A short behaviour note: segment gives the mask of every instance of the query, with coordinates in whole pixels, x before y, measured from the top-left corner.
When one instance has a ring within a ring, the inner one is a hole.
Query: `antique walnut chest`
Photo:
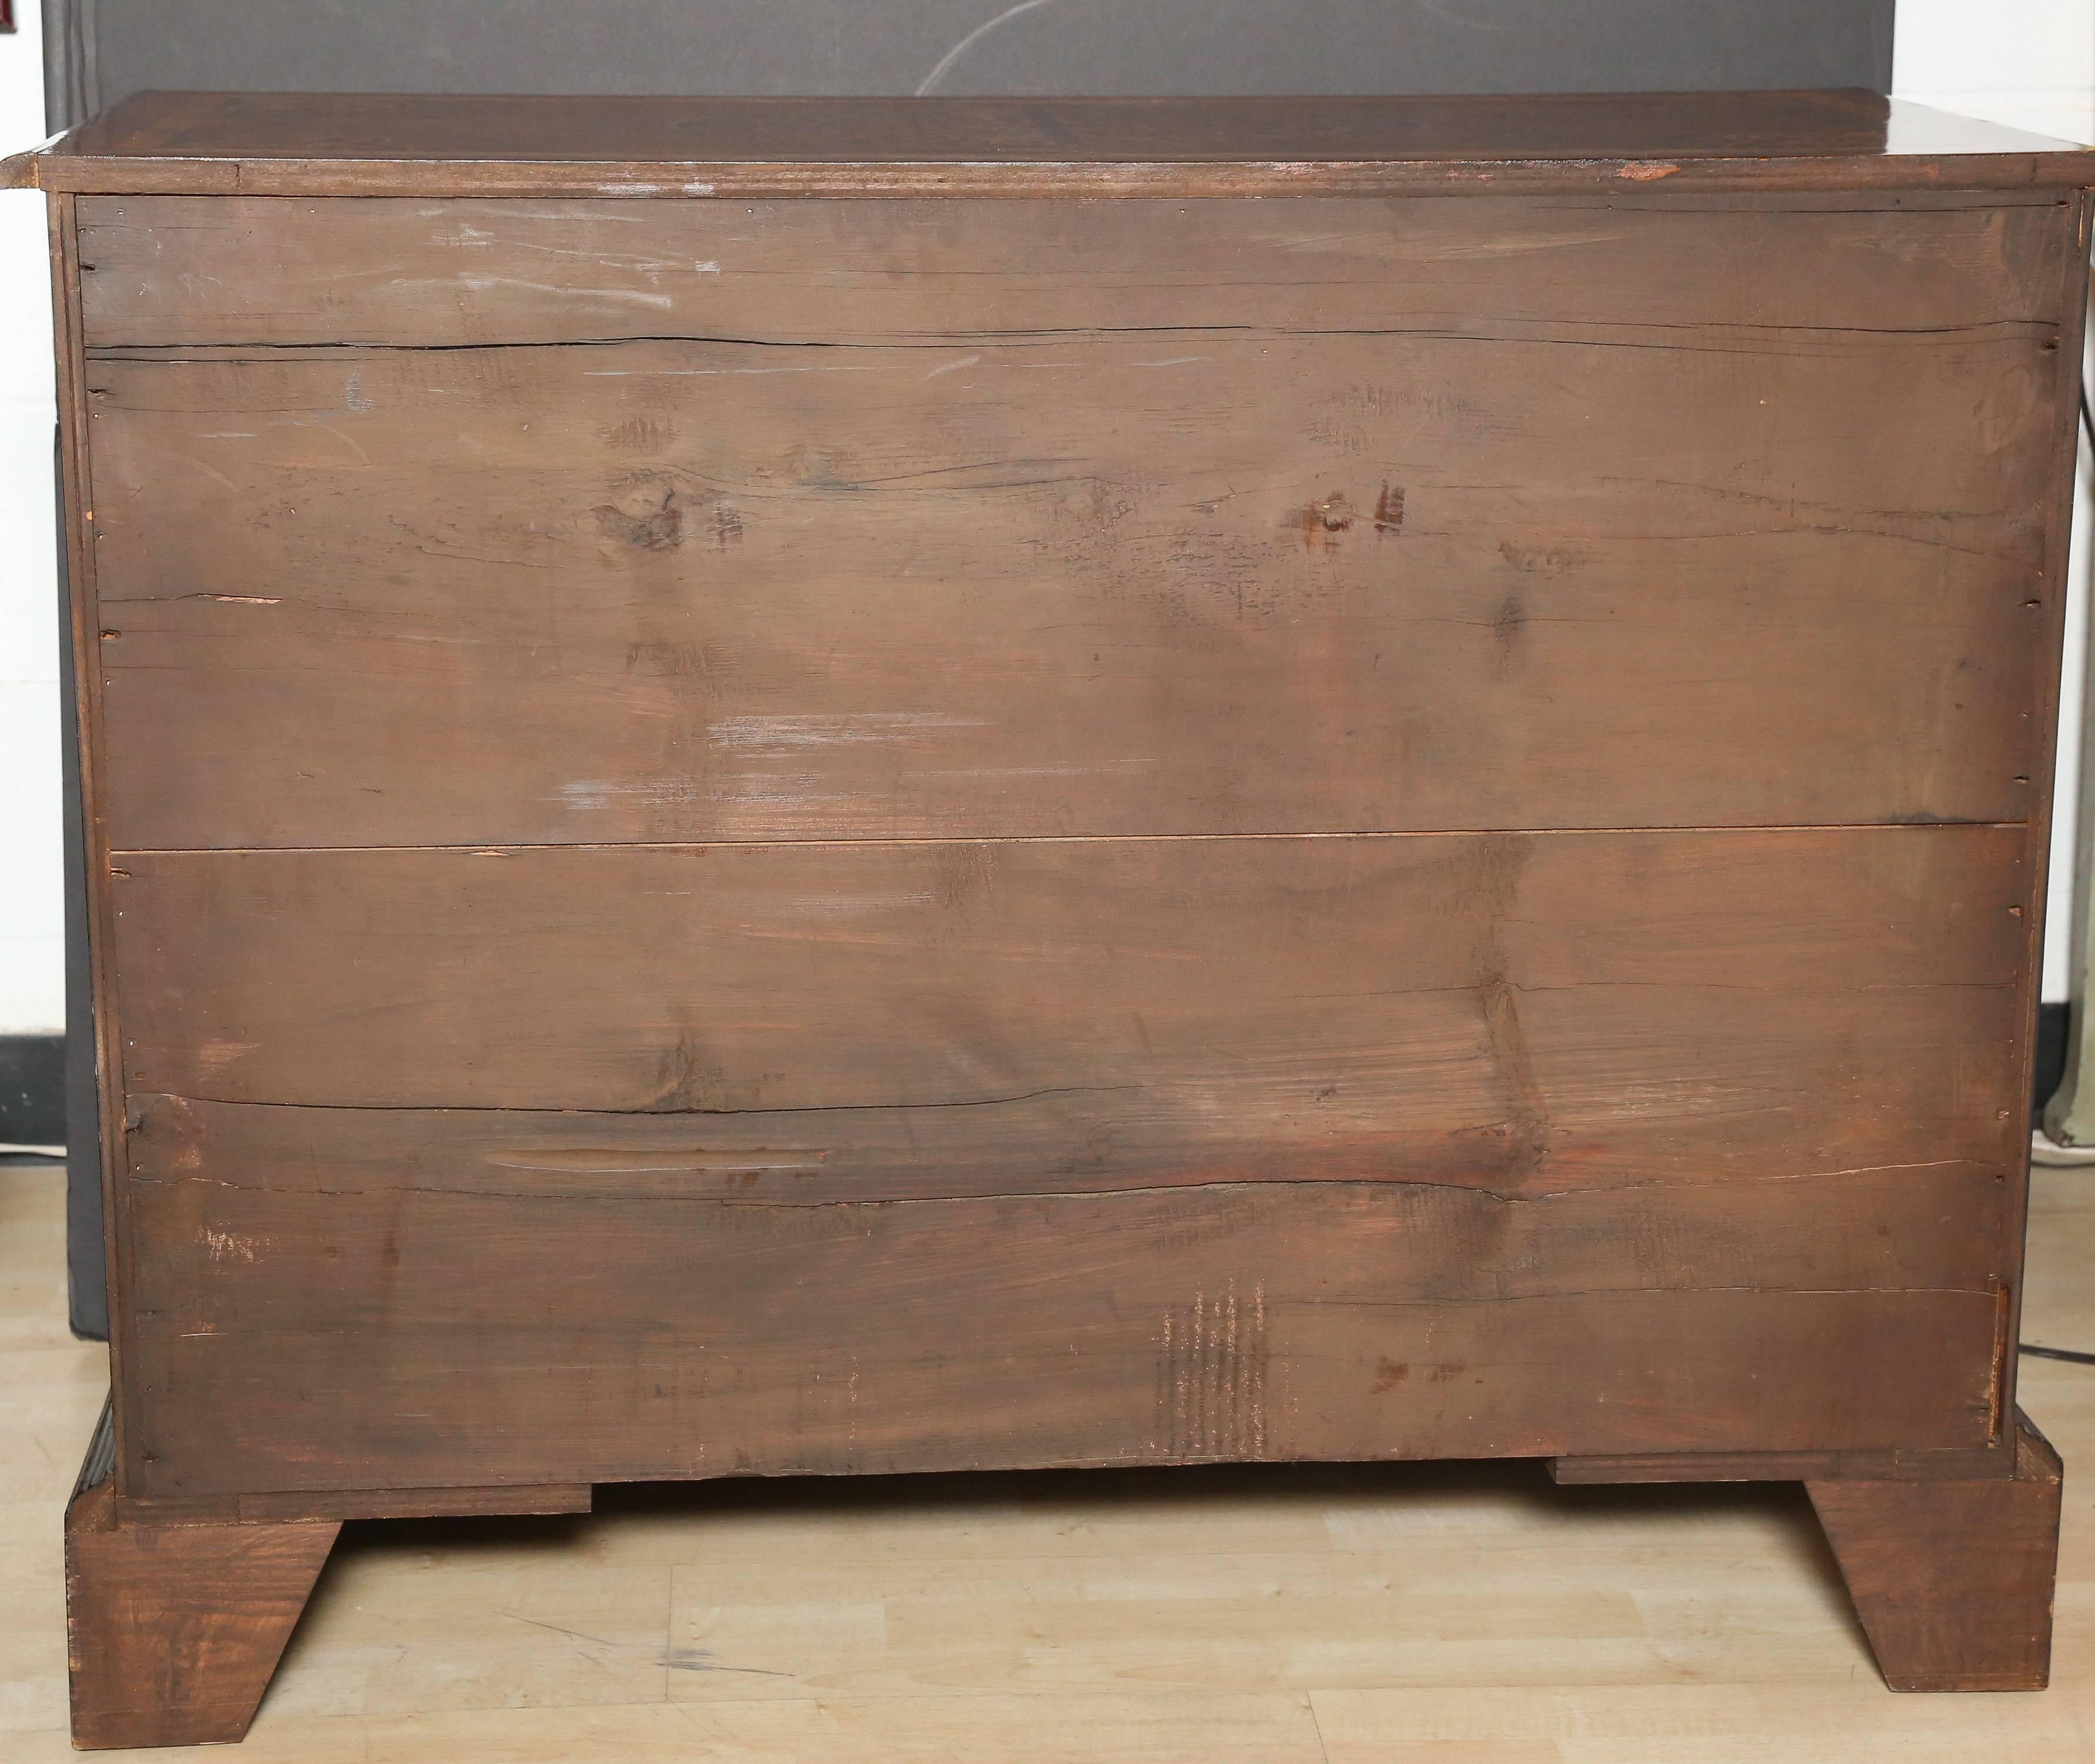
[[[2060,1469],[2014,1406],[2032,1038],[2094,155],[1851,93],[1453,101],[586,101],[149,95],[9,168],[51,193],[105,1130],[114,1411],[68,1517],[76,1736],[85,1745],[238,1737],[344,1517],[573,1510],[616,1479],[1226,1460],[1543,1457],[1564,1480],[1806,1479],[1892,1685],[2033,1688],[2045,1674]]]

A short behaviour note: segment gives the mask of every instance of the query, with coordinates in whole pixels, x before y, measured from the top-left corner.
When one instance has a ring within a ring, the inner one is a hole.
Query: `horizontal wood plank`
[[[629,1112],[576,1110],[281,1105],[134,1094],[125,1141],[133,1177],[146,1184],[197,1182],[279,1193],[414,1194],[564,1202],[717,1200],[781,1206],[1292,1181],[1425,1182],[1441,1186],[1453,1218],[1483,1219],[1532,1201],[1538,1211],[1505,1214],[1527,1230],[1583,1231],[1595,1254],[1643,1258],[1644,1189],[1693,1190],[1674,1203],[1714,1229],[1741,1183],[1810,1179],[1829,1184],[1821,1204],[1858,1219],[1912,1211],[1868,1248],[1909,1271],[1927,1261],[1940,1216],[1974,1214],[1971,1184],[2001,1180],[1984,1132],[1967,1134],[1962,1154],[1862,1167],[1841,1160],[1940,1149],[1861,1138],[1837,1152],[1822,1136],[1787,1149],[1766,1120],[1728,1146],[1717,1135],[1753,1110],[1743,1097],[1726,1104],[1684,1084],[1669,1108],[1650,1095],[1609,1107],[1572,1096],[1539,1145],[1500,1118],[1509,1100],[1450,1051],[1431,1061],[1439,1092],[1373,1075],[1352,1098],[1335,1084],[1309,1091],[1271,1072],[1162,1095],[1140,1084],[973,1104]],[[1732,1015],[1692,1038],[1703,1064],[1726,1058],[1721,1036],[1756,1019]],[[1596,1210],[1571,1208],[1545,1227],[1546,1202],[1569,1194],[1621,1196]],[[1994,1236],[1983,1232],[1945,1252],[1958,1265],[1975,1255],[1996,1272]],[[1707,1141],[1692,1137],[1697,1118],[1709,1119]]]
[[[1879,207],[1674,200],[1613,190],[1594,197],[1415,203],[1344,198],[1048,206],[960,199],[899,199],[874,203],[362,199],[290,202],[267,198],[85,197],[77,201],[83,329],[87,348],[311,345],[456,346],[667,337],[858,342],[1115,329],[1288,327],[1474,332],[1553,319],[1603,340],[1625,326],[1796,328],[1814,332],[1936,331],[2006,320],[2062,322],[2072,250],[2071,211],[2054,202],[2020,206],[1923,194]]]
[[[1980,1480],[2006,1479],[2014,1473],[2016,1450],[2012,1439],[1997,1438],[1983,1446],[1946,1449],[1899,1448],[1797,1453],[1670,1453],[1553,1458],[1548,1466],[1553,1481],[1566,1486],[1811,1480]]]
[[[198,1497],[125,1496],[118,1503],[120,1523],[192,1524],[264,1524],[382,1518],[465,1517],[587,1513],[592,1509],[593,1489],[590,1484],[517,1484],[477,1488],[419,1487],[407,1488],[364,1488],[331,1492],[268,1492]]]
[[[142,1214],[168,1252],[141,1291],[128,1452],[132,1487],[168,1494],[564,1475],[579,1481],[759,1472],[954,1469],[1011,1464],[1521,1455],[1580,1451],[1982,1444],[1990,1427],[1997,1293],[1981,1288],[1833,1290],[1752,1285],[1576,1287],[1579,1237],[1535,1241],[1548,1271],[1487,1296],[1488,1275],[1436,1253],[1435,1201],[1416,1191],[1335,1185],[791,1208],[703,1202],[590,1203],[586,1214],[515,1197],[277,1195],[189,1184]],[[1744,1236],[1767,1214],[1748,1203],[1732,1223]],[[198,1216],[224,1222],[176,1237]]]
[[[656,1294],[680,1290],[744,1241],[820,1229],[791,1215],[815,1208],[944,1206],[944,1197],[874,1200],[886,1184],[835,1181],[772,1201],[760,1184],[633,1183],[621,1172],[590,1169],[506,1188],[468,1163],[446,1164],[441,1129],[426,1135],[420,1156],[379,1167],[393,1133],[368,1110],[216,1106],[173,1152],[150,1122],[132,1143],[130,1218],[159,1249],[133,1281],[141,1310],[176,1332],[298,1329],[315,1317],[311,1280],[324,1267],[329,1324],[361,1330],[534,1325],[568,1302],[580,1327],[595,1304],[606,1324],[642,1313],[655,1327]],[[2004,1187],[1997,1172],[1972,1162],[1580,1188],[1522,1196],[1417,1177],[1396,1158],[1322,1197],[1327,1182],[1088,1183],[1048,1181],[1004,1214],[1041,1217],[1057,1193],[1149,1192],[1138,1219],[1226,1215],[1236,1206],[1262,1230],[1285,1231],[1290,1192],[1368,1240],[1392,1301],[1534,1299],[1598,1290],[1746,1288],[1982,1290],[2002,1280]],[[582,1262],[569,1265],[563,1241],[591,1245]],[[719,1221],[720,1207],[754,1212],[743,1223]]]
[[[922,1132],[934,1182],[970,1154],[940,1119],[965,1115],[982,1147],[1015,1135],[1005,1173],[1082,1161],[1115,1177],[1178,1158],[1216,1175],[1300,1158],[1303,1174],[1352,1175],[1397,1160],[1492,1187],[1751,1171],[1845,1168],[1953,1158],[2014,1168],[2009,1075],[2019,1050],[2024,832],[2016,827],[1736,832],[129,854],[114,885],[128,1093],[246,1103],[608,1111],[721,1117],[730,1158],[759,1125],[769,1146],[889,1173],[910,1156],[890,1131]],[[567,1152],[586,1166],[591,1123],[568,1124]],[[812,1111],[865,1146],[811,1135]]]
[[[1704,337],[1650,328],[1628,346],[1538,325],[1513,343],[1419,336],[1181,336],[820,348],[639,342],[576,349],[348,352],[91,366],[110,837],[118,849],[2006,820],[2029,813],[2039,770],[2029,702],[2055,588],[2041,566],[2052,374],[2046,327],[2020,323],[1938,334]],[[1976,406],[1997,446],[1947,446]]]

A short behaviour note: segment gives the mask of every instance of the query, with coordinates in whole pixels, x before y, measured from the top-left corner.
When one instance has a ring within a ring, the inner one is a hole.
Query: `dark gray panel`
[[[0,1158],[9,1155],[3,1148],[24,1146],[41,1148],[61,1145],[65,1139],[63,1100],[64,1041],[59,1035],[0,1034]]]
[[[78,48],[58,65],[77,65],[87,102],[102,106],[142,88],[538,93],[905,93],[925,86],[955,93],[1483,93],[1888,86],[1893,0],[46,0]]]

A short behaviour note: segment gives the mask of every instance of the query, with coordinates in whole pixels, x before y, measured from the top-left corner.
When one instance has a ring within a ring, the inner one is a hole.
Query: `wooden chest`
[[[105,1108],[115,1418],[69,1516],[76,1736],[94,1744],[237,1737],[342,1517],[579,1509],[599,1480],[1224,1460],[1547,1457],[1566,1480],[1806,1478],[1894,1685],[2034,1686],[2044,1677],[2059,1471],[2013,1406],[2032,1022],[2094,156],[1846,93],[1598,100],[924,102],[146,98],[11,170],[52,191]]]

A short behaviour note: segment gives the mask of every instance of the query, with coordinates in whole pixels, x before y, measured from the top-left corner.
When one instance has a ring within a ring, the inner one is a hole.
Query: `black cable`
[[[2066,1362],[2095,1366],[2095,1353],[2050,1347],[2024,1342],[2019,1344],[2019,1351],[2022,1354]]]
[[[2082,426],[2092,448],[2095,448],[2095,410],[2091,410],[2091,397],[2088,380],[2084,376],[2080,385],[2080,410]],[[2095,290],[2091,290],[2090,301],[2091,310],[2095,310]]]

